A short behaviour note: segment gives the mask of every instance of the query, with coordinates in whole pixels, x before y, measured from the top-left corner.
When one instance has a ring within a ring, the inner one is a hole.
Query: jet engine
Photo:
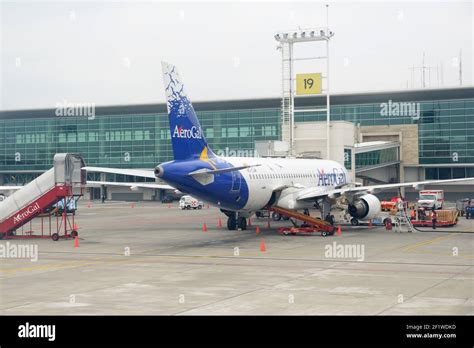
[[[381,210],[381,204],[379,200],[375,195],[370,194],[366,194],[359,197],[352,202],[348,206],[348,211],[351,216],[357,219],[366,220],[372,219],[377,216],[378,216]]]

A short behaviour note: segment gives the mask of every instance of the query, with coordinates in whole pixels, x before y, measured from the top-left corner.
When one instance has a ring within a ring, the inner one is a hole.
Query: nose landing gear
[[[235,215],[230,215],[232,216],[228,216],[227,225],[228,230],[235,230],[237,225],[236,219]]]
[[[238,217],[234,214],[228,216],[227,225],[228,230],[237,230],[235,229],[246,230],[247,228],[247,222],[246,218],[242,216],[238,216]]]
[[[247,228],[247,220],[246,218],[241,216],[242,217],[239,217],[237,221],[238,223],[238,228],[242,230],[246,230]]]

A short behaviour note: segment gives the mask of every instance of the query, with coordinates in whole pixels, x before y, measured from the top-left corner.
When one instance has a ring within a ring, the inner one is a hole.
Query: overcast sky
[[[1,2],[1,90],[0,109],[48,108],[64,101],[93,103],[100,105],[157,103],[165,102],[160,61],[165,60],[178,66],[192,100],[215,100],[266,97],[279,97],[281,92],[281,56],[273,36],[277,31],[321,26],[326,24],[325,2],[141,2],[110,3],[97,1],[83,2]],[[336,34],[331,41],[331,88],[333,92],[349,92],[395,90],[420,87],[420,70],[412,80],[411,66],[421,67],[424,51],[426,66],[431,66],[431,77],[426,73],[426,84],[435,87],[443,81],[445,87],[459,86],[458,57],[462,48],[463,85],[473,85],[473,6],[471,1],[433,2],[330,2],[329,25]],[[324,72],[321,61],[296,65],[296,72]],[[322,47],[312,44],[297,49],[298,57],[323,54]]]

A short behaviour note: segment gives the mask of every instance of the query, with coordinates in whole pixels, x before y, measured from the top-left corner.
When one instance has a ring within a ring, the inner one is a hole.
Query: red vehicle
[[[393,198],[389,201],[381,201],[381,210],[384,211],[389,211],[392,209],[396,208],[398,202],[402,201],[403,200],[399,197],[391,197]]]

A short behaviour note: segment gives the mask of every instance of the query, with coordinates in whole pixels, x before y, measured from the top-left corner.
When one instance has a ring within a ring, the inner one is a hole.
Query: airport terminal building
[[[413,90],[372,93],[340,94],[331,96],[331,120],[336,128],[351,129],[344,143],[344,163],[361,181],[374,183],[474,177],[474,87]],[[94,115],[77,115],[58,114],[57,109],[0,111],[0,185],[24,184],[51,167],[54,154],[62,152],[78,153],[83,156],[87,165],[123,168],[153,168],[158,163],[173,159],[165,104],[96,107]],[[281,97],[265,99],[195,102],[194,106],[210,146],[216,153],[226,156],[255,156],[257,142],[282,140],[281,113]],[[295,115],[295,127],[305,133],[300,152],[302,157],[317,157],[318,128],[325,127],[326,112],[300,112]],[[311,109],[326,105],[325,96],[295,98],[295,106]],[[451,191],[466,195],[474,189],[465,185],[452,185]],[[139,179],[108,174],[107,181],[134,181]],[[99,180],[101,175],[91,175],[92,179]],[[310,148],[314,142],[315,152]],[[332,144],[340,139],[331,139]]]

